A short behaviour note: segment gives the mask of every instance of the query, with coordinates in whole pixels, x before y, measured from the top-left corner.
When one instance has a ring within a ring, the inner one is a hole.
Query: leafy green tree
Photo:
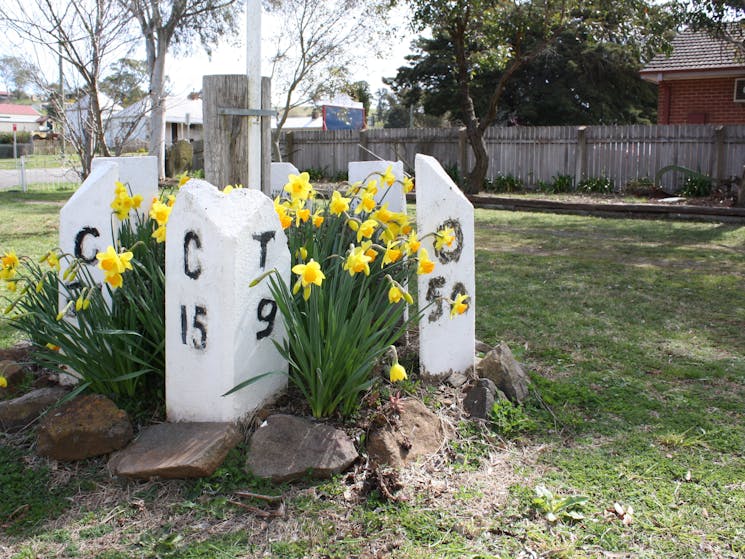
[[[28,93],[28,89],[38,89],[42,87],[44,81],[39,68],[25,57],[10,55],[0,56],[0,79],[4,84],[7,91],[13,93],[16,97],[20,97]]]
[[[584,37],[588,45],[607,45],[602,53],[598,50],[586,60],[594,60],[597,73],[603,68],[602,62],[618,55],[617,47],[624,46],[638,61],[650,56],[667,40],[663,33],[673,24],[666,8],[645,0],[615,2],[607,0],[410,0],[415,22],[419,29],[431,28],[433,38],[420,40],[419,44],[437,52],[438,56],[418,68],[416,63],[427,59],[424,50],[417,55],[407,84],[410,95],[425,95],[425,109],[439,105],[441,115],[445,106],[466,127],[466,134],[474,155],[474,165],[467,175],[464,190],[477,193],[485,179],[489,163],[484,136],[487,127],[510,118],[508,97],[512,96],[514,105],[528,90],[540,92],[549,78],[560,78],[574,88],[574,93],[563,100],[560,109],[567,114],[581,114],[588,103],[581,94],[589,95],[592,85],[585,85],[571,79],[572,72],[579,77],[581,68],[555,68],[551,57],[557,54],[566,58],[573,49],[571,37]],[[532,67],[544,73],[543,80],[533,75],[534,87],[530,89],[528,69]],[[515,83],[522,74],[526,81],[522,92]],[[556,110],[547,98],[544,114]],[[527,119],[539,118],[538,114],[526,115]],[[610,110],[612,104],[606,103],[606,110]]]
[[[141,87],[148,82],[147,64],[143,61],[129,58],[121,58],[113,65],[111,73],[101,81],[100,89],[118,104],[125,107],[142,100],[148,93]]]
[[[705,31],[714,36],[732,44],[745,56],[745,2],[741,0],[689,0],[676,3],[678,13],[683,23],[690,25],[693,29]]]
[[[370,109],[372,100],[372,96],[368,82],[364,81],[357,81],[347,85],[345,88],[346,93],[356,101],[362,102],[366,117],[370,115]]]

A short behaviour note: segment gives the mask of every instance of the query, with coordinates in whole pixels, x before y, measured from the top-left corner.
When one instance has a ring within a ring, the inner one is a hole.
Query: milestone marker
[[[422,239],[422,245],[436,265],[432,273],[418,276],[418,299],[419,309],[428,306],[419,324],[420,350],[420,370],[424,377],[444,378],[453,373],[467,374],[475,365],[475,299],[474,210],[471,204],[446,173],[437,160],[429,156],[417,154],[415,162],[417,186],[416,206],[417,226],[420,238],[431,232],[452,229],[455,237],[451,245],[437,250],[432,235]],[[468,296],[466,312],[450,317],[451,306],[448,300],[455,300],[460,294]]]
[[[281,341],[285,336],[284,326],[266,279],[254,287],[249,287],[250,282],[264,273],[277,268],[285,281],[289,281],[290,257],[286,239],[271,199],[256,189],[236,189],[226,195],[206,181],[191,180],[180,190],[167,225],[166,248],[166,402],[168,421],[236,421],[266,403],[285,387],[287,380],[287,363],[276,350],[272,340]],[[278,371],[228,396],[221,396],[241,382],[270,371]]]

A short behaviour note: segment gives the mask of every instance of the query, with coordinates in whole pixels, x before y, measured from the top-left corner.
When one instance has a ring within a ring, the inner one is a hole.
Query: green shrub
[[[593,177],[582,180],[577,186],[577,192],[608,194],[613,193],[614,189],[614,184],[612,180],[606,177]]]
[[[459,167],[455,163],[444,166],[444,169],[453,182],[460,187],[462,184],[462,178]]]
[[[16,143],[29,143],[31,140],[31,133],[26,131],[22,131],[20,132],[16,132]],[[14,140],[13,132],[2,132],[0,135],[0,144],[13,144]]]
[[[309,177],[309,180],[314,182],[321,181],[326,178],[328,171],[328,167],[318,168],[314,168],[312,167],[305,170]]]
[[[499,174],[492,179],[488,179],[485,181],[484,190],[496,193],[512,193],[522,191],[524,188],[524,183],[518,178],[510,174],[506,175]]]
[[[705,197],[711,195],[713,183],[710,177],[699,175],[690,175],[686,177],[681,193],[683,196],[696,197]]]

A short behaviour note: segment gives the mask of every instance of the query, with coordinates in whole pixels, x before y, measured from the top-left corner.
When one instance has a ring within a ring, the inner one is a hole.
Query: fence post
[[[369,139],[367,130],[359,130],[359,147],[360,145],[359,154],[360,161],[366,161],[370,159],[369,154]]]
[[[261,116],[261,183],[260,188],[263,193],[271,197],[271,163],[272,157],[271,122],[271,118],[267,116]],[[271,78],[267,77],[262,77],[261,84],[261,109],[266,110],[271,109]]]
[[[458,129],[458,163],[461,177],[465,177],[468,171],[468,145],[467,132],[465,127],[463,127]]]
[[[575,188],[580,182],[586,178],[587,174],[587,149],[586,126],[581,126],[577,128],[577,141],[575,161]]]
[[[241,184],[249,188],[248,156],[248,118],[236,115],[218,115],[218,108],[248,108],[248,77],[244,75],[207,75],[203,79],[204,154],[205,180],[221,189],[228,184]]]
[[[714,155],[715,159],[714,164],[714,177],[716,184],[721,184],[725,179],[725,159],[726,155],[725,144],[726,130],[725,126],[721,125],[714,128]]]

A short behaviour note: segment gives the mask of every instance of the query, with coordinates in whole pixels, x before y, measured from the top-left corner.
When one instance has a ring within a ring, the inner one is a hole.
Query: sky
[[[224,43],[215,48],[211,58],[202,50],[197,50],[191,57],[176,57],[170,54],[167,63],[166,72],[172,85],[173,95],[185,95],[192,91],[202,90],[202,76],[206,74],[237,74],[246,72],[245,39],[240,44],[234,45]],[[363,80],[368,82],[372,93],[385,86],[381,78],[395,76],[398,67],[406,64],[404,57],[410,53],[410,40],[401,36],[399,40],[393,41],[385,57],[380,59],[372,55],[353,69],[351,73],[353,81]],[[271,67],[267,59],[272,50],[271,37],[276,24],[265,14],[262,19],[262,59],[262,75],[267,76],[271,74]],[[244,17],[239,37],[245,37],[245,19]],[[406,13],[399,11],[397,16],[401,22]]]

